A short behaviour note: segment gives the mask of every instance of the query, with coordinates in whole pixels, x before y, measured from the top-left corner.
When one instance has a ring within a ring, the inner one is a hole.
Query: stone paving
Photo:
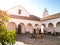
[[[18,44],[15,45],[60,45],[60,38],[58,38],[58,36],[47,35],[43,35],[45,36],[41,39],[37,39],[31,38],[31,35],[27,34],[26,35],[20,34],[22,35],[17,35],[16,40]],[[21,43],[18,43],[19,42]]]

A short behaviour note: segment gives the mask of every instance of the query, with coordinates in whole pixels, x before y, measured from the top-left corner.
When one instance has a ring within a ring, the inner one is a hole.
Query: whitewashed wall
[[[41,22],[41,25],[44,24],[47,26],[45,27],[48,28],[48,24],[51,23],[52,23],[55,29],[53,29],[57,32],[60,32],[60,29],[56,28],[56,25],[59,21],[60,23],[60,18],[55,18],[57,19],[53,19],[44,21]],[[59,26],[60,26],[60,25],[59,24]],[[47,30],[48,30],[49,29],[47,29]]]
[[[7,26],[9,22],[14,22],[17,26],[18,28],[18,24],[23,23],[25,26],[27,32],[27,30],[31,33],[34,31],[32,29],[28,29],[27,26],[29,24],[31,24],[33,26],[29,28],[35,28],[35,24],[38,24],[40,28],[40,21],[34,21],[30,20],[18,19],[11,18],[7,24]],[[24,32],[23,30],[22,32]]]
[[[12,8],[7,11],[11,14],[22,16],[26,16],[29,17],[30,15],[22,6],[19,6]],[[21,14],[18,13],[19,8],[21,10]]]

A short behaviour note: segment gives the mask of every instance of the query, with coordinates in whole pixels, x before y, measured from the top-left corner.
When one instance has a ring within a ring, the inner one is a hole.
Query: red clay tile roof
[[[21,19],[32,20],[36,21],[40,21],[40,18],[37,17],[33,15],[30,15],[30,17],[23,16],[11,15],[9,16],[12,18]]]
[[[53,19],[58,18],[60,18],[60,13],[56,13],[58,14],[54,14],[47,17],[41,18],[40,17],[40,21],[44,21]]]

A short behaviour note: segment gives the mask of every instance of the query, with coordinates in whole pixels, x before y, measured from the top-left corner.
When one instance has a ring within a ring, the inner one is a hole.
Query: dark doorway
[[[21,25],[18,25],[18,34],[21,34]]]

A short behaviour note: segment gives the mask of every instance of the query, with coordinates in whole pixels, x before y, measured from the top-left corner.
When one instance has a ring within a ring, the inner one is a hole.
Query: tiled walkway
[[[23,34],[19,35],[16,37],[16,41],[18,42],[15,43],[19,43],[15,45],[60,45],[60,38],[58,38],[58,36],[46,35],[41,39],[35,39],[30,37],[32,36],[28,34],[26,35],[21,35]]]

